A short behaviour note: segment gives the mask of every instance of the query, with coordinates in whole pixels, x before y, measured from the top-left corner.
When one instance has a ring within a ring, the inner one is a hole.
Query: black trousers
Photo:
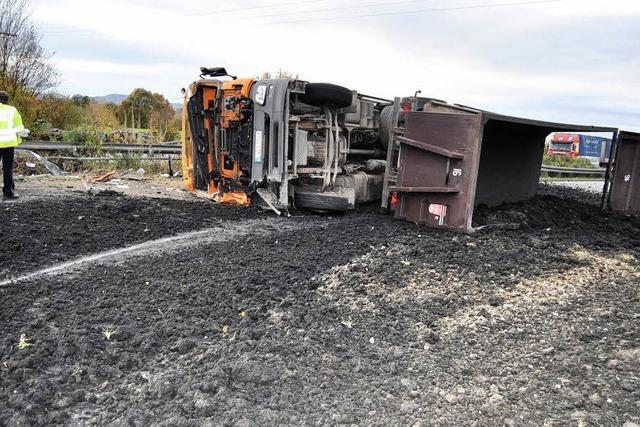
[[[3,194],[8,195],[13,194],[15,187],[13,179],[13,165],[15,149],[13,146],[9,148],[0,148],[0,157],[2,158],[3,178],[4,185],[3,188]]]

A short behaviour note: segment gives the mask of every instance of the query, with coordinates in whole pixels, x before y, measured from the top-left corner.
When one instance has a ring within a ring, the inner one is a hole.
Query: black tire
[[[331,192],[321,192],[300,190],[296,188],[295,193],[295,201],[296,207],[321,212],[346,212],[349,208],[349,202],[347,198]]]
[[[380,114],[379,127],[379,134],[380,138],[381,146],[384,150],[388,150],[389,140],[389,133],[393,125],[393,106],[385,106]]]
[[[352,103],[353,96],[352,91],[344,87],[327,83],[310,83],[306,85],[305,94],[299,95],[299,99],[304,103],[309,105],[321,107],[325,106],[329,107],[342,108],[349,107]]]

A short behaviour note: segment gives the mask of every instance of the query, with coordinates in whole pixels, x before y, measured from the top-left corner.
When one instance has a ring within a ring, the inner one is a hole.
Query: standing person
[[[28,132],[23,126],[21,116],[15,107],[8,105],[9,99],[8,93],[0,90],[0,156],[2,160],[3,176],[3,199],[16,199],[19,197],[14,193],[15,187],[13,180],[13,164],[15,148],[22,142],[20,136],[27,136]]]

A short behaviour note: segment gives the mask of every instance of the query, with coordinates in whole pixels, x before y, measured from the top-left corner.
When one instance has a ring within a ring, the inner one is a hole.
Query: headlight
[[[256,90],[255,94],[254,101],[260,105],[264,105],[265,103],[266,96],[267,90],[267,85],[259,85]]]

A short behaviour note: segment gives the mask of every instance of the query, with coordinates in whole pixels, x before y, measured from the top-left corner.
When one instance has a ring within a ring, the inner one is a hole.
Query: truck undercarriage
[[[248,204],[257,195],[278,210],[292,206],[316,210],[341,211],[353,208],[355,204],[379,199],[382,188],[386,150],[381,137],[380,120],[383,109],[391,105],[392,101],[369,97],[336,85],[288,79],[235,79],[226,81],[204,79],[192,84],[187,90],[184,117],[183,169],[187,187],[223,203]],[[215,76],[226,75],[226,71],[219,69],[203,69],[203,75]]]

